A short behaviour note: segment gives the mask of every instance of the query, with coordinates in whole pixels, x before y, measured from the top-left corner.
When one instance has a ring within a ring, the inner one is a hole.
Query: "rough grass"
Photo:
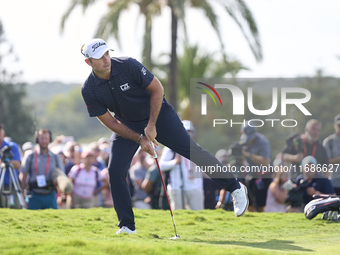
[[[241,254],[337,254],[340,249],[339,238],[339,224],[320,220],[320,216],[310,221],[306,219],[303,214],[274,214],[248,213],[237,219],[232,212],[226,212],[221,209],[217,210],[192,211],[182,210],[173,212],[180,240],[168,240],[175,235],[171,217],[169,211],[149,210],[135,210],[137,235],[116,235],[117,226],[117,219],[114,209],[99,209],[52,210],[33,211],[23,210],[0,209],[0,254],[108,254]]]

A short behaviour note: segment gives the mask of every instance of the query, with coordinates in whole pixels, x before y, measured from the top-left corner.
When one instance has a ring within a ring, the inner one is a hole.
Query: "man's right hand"
[[[151,144],[150,140],[148,140],[144,135],[144,137],[140,139],[139,143],[143,151],[147,152],[149,154],[154,157],[154,150]]]

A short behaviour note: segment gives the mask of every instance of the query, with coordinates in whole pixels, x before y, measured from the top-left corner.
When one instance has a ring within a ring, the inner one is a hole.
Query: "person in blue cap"
[[[150,155],[154,154],[151,141],[157,146],[159,142],[181,155],[191,160],[199,166],[221,166],[217,159],[197,145],[190,137],[172,106],[166,101],[162,84],[150,71],[135,59],[127,57],[110,57],[108,46],[104,40],[97,38],[89,41],[81,47],[81,52],[85,57],[85,63],[91,67],[92,71],[83,85],[81,91],[90,117],[96,117],[108,128],[116,134],[111,137],[111,150],[109,166],[110,185],[115,208],[119,222],[117,234],[124,233],[136,233],[134,216],[132,208],[131,198],[126,179],[132,158],[139,146]],[[234,211],[237,216],[242,216],[247,209],[248,205],[247,191],[244,185],[239,183],[229,171],[225,176],[214,180],[233,194],[234,202]]]

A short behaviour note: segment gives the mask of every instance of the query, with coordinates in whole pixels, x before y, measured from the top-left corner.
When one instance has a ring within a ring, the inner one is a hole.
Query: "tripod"
[[[0,193],[5,196],[7,201],[5,201],[5,202],[8,208],[9,207],[14,204],[14,192],[15,191],[20,204],[22,208],[22,209],[26,209],[26,206],[22,192],[19,181],[14,168],[10,161],[5,158],[5,162],[1,163],[0,174]],[[9,171],[9,183],[7,188],[4,182],[5,178],[5,173]]]

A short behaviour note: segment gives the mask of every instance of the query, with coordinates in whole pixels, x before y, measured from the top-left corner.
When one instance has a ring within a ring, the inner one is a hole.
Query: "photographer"
[[[317,167],[318,161],[312,156],[308,156],[303,159],[301,164],[303,169],[303,177],[302,175],[297,178],[297,187],[302,186],[300,185],[305,185],[305,188],[303,190],[303,200],[304,206],[313,199],[313,195],[322,194],[331,195],[335,195],[333,187],[330,181],[326,176],[321,173],[317,171]]]
[[[10,149],[11,155],[12,153],[10,162],[13,166],[15,170],[16,174],[16,178],[19,178],[19,171],[21,164],[21,157],[19,148],[17,144],[13,142],[8,142],[4,141],[5,135],[5,131],[4,126],[1,122],[0,125],[0,149],[3,149],[7,145]],[[10,207],[14,208],[19,209],[21,208],[17,195],[13,194],[8,196],[2,194],[2,191],[7,190],[9,190],[10,178],[9,172],[7,171],[6,171],[3,185],[0,196],[0,207],[8,207],[9,205],[10,204]],[[13,193],[15,192],[14,187],[11,187]],[[0,162],[1,164],[3,159],[2,159],[0,154]],[[7,203],[9,199],[10,203]]]
[[[335,133],[331,135],[324,139],[323,144],[329,158],[329,163],[332,164],[340,164],[340,114],[339,114],[335,116],[333,125],[335,132]],[[331,174],[331,181],[334,189],[337,195],[340,195],[340,171],[333,171]]]
[[[296,135],[291,137],[287,139],[287,143],[282,152],[282,160],[288,163],[292,163],[292,166],[290,174],[290,178],[294,181],[296,180],[297,176],[301,174],[300,164],[303,158],[310,155],[314,157],[317,160],[318,164],[328,164],[329,162],[327,154],[324,148],[318,140],[319,135],[321,127],[321,122],[315,119],[310,119],[306,124],[305,129],[305,133],[300,136]]]
[[[64,177],[68,180],[64,173],[64,169],[60,157],[49,150],[48,145],[52,140],[50,131],[46,129],[37,130],[36,141],[39,146],[34,150],[25,158],[24,158],[20,176],[22,188],[24,190],[26,182],[27,176],[29,176],[28,183],[29,183],[28,202],[28,209],[49,209],[47,208],[57,209],[56,192],[57,182],[60,186],[64,183],[58,181]],[[66,180],[64,180],[65,187],[69,186]]]
[[[269,141],[263,134],[256,132],[255,128],[249,125],[247,121],[246,125],[242,125],[241,130],[242,135],[241,139],[244,143],[242,153],[249,167],[256,166],[259,168],[252,168],[257,170],[256,174],[253,172],[247,174],[246,179],[246,184],[248,188],[249,192],[249,206],[248,210],[253,211],[264,212],[266,203],[267,191],[270,184],[271,180],[270,176],[264,175],[262,171],[261,166],[269,166],[270,160],[271,150]]]

